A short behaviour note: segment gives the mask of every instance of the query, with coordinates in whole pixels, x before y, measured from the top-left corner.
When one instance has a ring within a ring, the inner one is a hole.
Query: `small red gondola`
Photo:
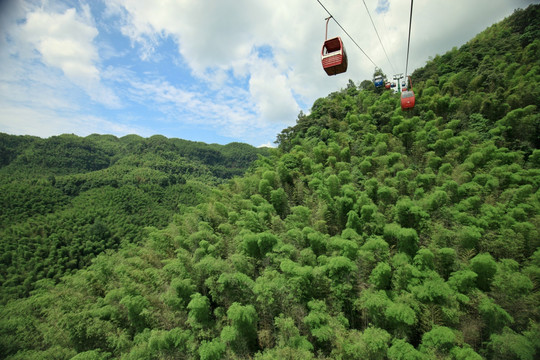
[[[412,81],[409,76],[409,81],[411,86],[411,90],[407,90],[407,88],[403,88],[401,95],[401,106],[402,110],[406,110],[411,109],[415,106],[415,95],[412,89]]]
[[[340,37],[336,37],[331,39],[327,39],[327,33],[329,17],[326,23],[326,30],[325,41],[322,48],[321,53],[321,59],[323,68],[329,76],[336,75],[341,73],[346,72],[348,65],[347,55],[342,41]]]
[[[413,108],[415,104],[415,96],[413,91],[403,91],[401,94],[401,106],[402,110],[407,110]]]
[[[386,90],[387,89],[390,89],[391,87],[391,85],[388,81],[385,85]]]

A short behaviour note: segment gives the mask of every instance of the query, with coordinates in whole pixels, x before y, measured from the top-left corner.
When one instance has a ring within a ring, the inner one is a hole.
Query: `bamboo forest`
[[[539,359],[540,347],[540,5],[531,5],[494,24],[460,47],[434,57],[412,73],[416,105],[402,112],[399,95],[368,80],[344,80],[343,88],[315,101],[309,114],[299,113],[296,124],[278,133],[275,148],[256,148],[246,144],[212,145],[161,136],[63,135],[44,138],[0,134],[0,358],[98,360],[123,359],[386,359],[397,360],[432,359],[470,360],[483,359]]]

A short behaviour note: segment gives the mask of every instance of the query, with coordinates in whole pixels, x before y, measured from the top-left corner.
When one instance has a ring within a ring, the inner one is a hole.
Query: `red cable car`
[[[321,59],[323,68],[329,76],[336,75],[341,73],[346,72],[348,66],[347,55],[342,41],[340,37],[336,37],[331,39],[327,39],[328,20],[332,17],[328,17],[326,23],[326,28],[325,41],[322,48],[321,53]]]
[[[390,89],[391,87],[390,81],[389,83],[388,81],[385,85],[386,90],[387,89]]]
[[[415,95],[413,91],[412,90],[412,81],[409,76],[410,86],[411,84],[411,90],[407,90],[407,88],[403,88],[401,95],[401,106],[402,110],[406,110],[411,109],[415,106]]]
[[[415,95],[413,91],[403,91],[401,94],[401,106],[402,110],[407,110],[413,108],[415,104]]]

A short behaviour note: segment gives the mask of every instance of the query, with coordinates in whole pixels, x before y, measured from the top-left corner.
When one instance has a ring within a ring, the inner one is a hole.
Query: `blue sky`
[[[281,130],[294,124],[300,110],[307,114],[314,101],[346,86],[350,78],[357,84],[373,75],[373,65],[332,21],[329,26],[329,36],[342,36],[349,55],[348,73],[329,78],[320,65],[320,50],[324,37],[326,13],[316,0],[68,0],[0,0],[0,132],[47,137],[64,133],[72,133],[83,136],[95,133],[121,136],[134,133],[146,137],[156,134],[210,143],[246,142],[255,146],[272,144]],[[416,0],[414,6],[409,72],[425,64],[429,57],[461,45],[488,26],[511,14],[513,10],[539,1],[509,0]],[[404,72],[410,2],[402,0],[365,0],[390,58],[389,63],[378,41],[363,3],[344,0],[320,0],[377,65],[390,76],[395,72]]]

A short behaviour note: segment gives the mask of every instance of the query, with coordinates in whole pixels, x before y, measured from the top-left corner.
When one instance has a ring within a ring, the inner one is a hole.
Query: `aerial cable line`
[[[336,23],[343,31],[353,42],[360,50],[369,60],[376,68],[377,66],[373,61],[367,54],[358,44],[352,37],[341,25],[333,16],[321,2],[320,0],[317,0],[318,2],[328,14]]]
[[[387,59],[389,63],[392,68],[393,73],[395,73],[395,70],[392,63],[391,62],[386,51],[381,39],[375,25],[368,8],[365,2],[365,0],[363,0],[363,2],[368,14],[377,36],[385,54]]]
[[[409,52],[410,46],[411,28],[412,21],[413,5],[413,0],[411,0],[410,20],[409,26],[408,41],[407,49],[406,66],[405,76],[407,79],[408,74],[408,70]]]

